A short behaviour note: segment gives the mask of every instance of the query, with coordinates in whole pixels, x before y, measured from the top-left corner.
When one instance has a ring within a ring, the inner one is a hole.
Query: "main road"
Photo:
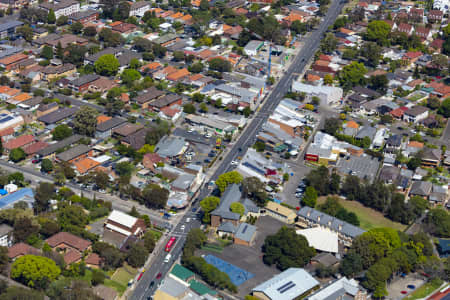
[[[209,180],[216,180],[218,176],[226,172],[231,169],[231,162],[241,155],[243,151],[252,146],[256,138],[256,134],[260,131],[262,126],[281,101],[286,93],[289,89],[296,74],[300,74],[303,70],[316,51],[326,31],[334,22],[345,4],[344,0],[335,0],[330,5],[327,13],[319,27],[313,31],[305,41],[303,47],[293,61],[290,66],[263,103],[259,111],[255,112],[255,116],[234,144],[222,161],[218,160],[220,164]],[[160,272],[163,278],[167,274],[170,265],[180,257],[182,247],[185,241],[185,236],[189,229],[200,226],[200,222],[185,222],[193,217],[193,213],[190,211],[184,215],[176,226],[172,234],[179,237],[176,245],[172,252],[172,256],[169,263],[164,263],[164,259],[168,253],[161,251],[153,254],[152,265],[147,267],[147,270],[137,284],[130,299],[135,300],[150,299],[160,283],[161,279],[155,279]],[[195,202],[191,206],[197,210],[199,205],[197,200],[206,197],[211,191],[205,186],[201,191]],[[180,233],[180,230],[184,224],[186,232]],[[150,286],[152,280],[154,284]]]

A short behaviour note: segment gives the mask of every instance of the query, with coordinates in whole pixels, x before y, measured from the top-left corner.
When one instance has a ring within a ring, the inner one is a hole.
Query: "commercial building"
[[[336,104],[342,100],[343,95],[343,91],[340,87],[324,86],[318,86],[306,84],[296,81],[292,82],[292,91],[298,93],[305,93],[311,97],[316,96],[320,98],[322,105],[329,105]]]
[[[270,216],[283,222],[287,224],[292,224],[295,222],[296,216],[295,212],[290,209],[275,202],[271,201],[269,201],[266,206],[265,209],[265,214]]]
[[[131,6],[130,4],[130,9],[129,16],[135,16],[140,17],[144,16],[145,12],[149,11],[151,8],[151,3],[146,1],[140,1],[136,2],[132,2]]]
[[[72,0],[64,0],[60,1],[56,1],[52,3],[48,2],[44,2],[39,4],[39,7],[44,10],[48,12],[51,10],[53,10],[55,14],[56,19],[57,19],[61,16],[68,16],[72,14],[76,13],[80,11],[80,4],[78,1]]]
[[[381,164],[378,158],[373,157],[363,154],[365,155],[359,156],[350,155],[344,158],[340,159],[337,164],[336,169],[338,173],[345,176],[350,175],[356,176],[363,180],[367,180],[371,183],[377,177],[378,171]]]
[[[319,282],[306,271],[301,268],[290,268],[275,276],[271,279],[255,287],[252,291],[252,295],[263,300],[291,300],[298,299],[309,293],[319,286]]]
[[[333,299],[360,300],[364,300],[368,299],[367,291],[361,287],[358,282],[354,279],[350,279],[343,277],[329,284],[306,298],[306,300],[322,300]]]

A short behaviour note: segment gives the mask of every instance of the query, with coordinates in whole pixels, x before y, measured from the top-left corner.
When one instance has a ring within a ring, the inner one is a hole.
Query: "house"
[[[91,147],[88,146],[83,144],[80,144],[65,151],[57,154],[56,157],[57,160],[60,161],[71,163],[77,160],[87,157],[90,151],[91,151]]]
[[[421,23],[423,22],[424,14],[424,9],[412,8],[409,11],[408,15],[409,19],[413,21],[414,22]]]
[[[190,290],[189,288],[189,284],[183,281],[175,279],[171,277],[166,277],[163,282],[156,291],[153,296],[153,300],[163,300],[168,299],[172,300],[179,299],[184,299],[188,294]]]
[[[235,202],[239,202],[244,205],[245,211],[244,216],[248,214],[253,215],[259,215],[259,209],[254,203],[247,199],[241,199],[241,191],[239,185],[233,184],[228,186],[221,198],[220,204],[215,210],[210,213],[211,217],[211,226],[217,228],[223,223],[228,222],[232,224],[236,227],[239,226],[241,217],[239,214],[230,211],[230,205]]]
[[[38,151],[37,154],[41,158],[53,158],[54,154],[60,149],[63,149],[74,144],[84,137],[83,136],[76,134],[75,134],[61,141],[59,141],[44,148]]]
[[[177,70],[177,71],[167,75],[166,78],[167,80],[172,81],[180,81],[184,79],[185,78],[190,75],[190,72],[185,68],[184,68]]]
[[[264,45],[264,41],[252,40],[247,43],[247,44],[244,48],[244,53],[249,56],[256,56],[258,52]]]
[[[0,227],[0,246],[7,247],[11,247],[12,245],[12,236],[13,228],[10,226],[6,224],[1,224]]]
[[[70,117],[76,113],[79,109],[78,107],[68,107],[66,108],[62,108],[52,112],[44,115],[38,118],[37,120],[48,125],[54,124],[59,122]]]
[[[246,223],[241,223],[234,234],[233,240],[234,244],[236,244],[250,247],[254,244],[254,240],[256,236],[256,232],[257,230],[256,226]]]
[[[143,17],[145,13],[151,9],[151,3],[146,1],[140,1],[138,2],[132,2],[131,6],[130,4],[130,9],[129,16]]]
[[[442,150],[440,149],[425,148],[425,149],[421,158],[422,160],[422,166],[427,167],[437,167],[440,165],[442,157]]]
[[[150,110],[157,112],[164,108],[170,108],[176,105],[181,106],[182,104],[182,98],[180,95],[174,94],[166,94],[164,96],[154,100],[149,103],[148,106]]]
[[[441,22],[444,14],[443,11],[439,10],[429,10],[428,13],[427,17],[430,22],[434,23]]]
[[[111,24],[111,30],[118,33],[127,35],[135,31],[137,27],[136,25],[128,23],[122,22],[121,22],[116,25],[112,26]]]
[[[393,134],[395,135],[391,135],[386,141],[385,146],[385,152],[387,152],[392,153],[397,151],[400,150],[402,143],[402,136],[398,134]]]
[[[14,20],[15,21],[11,21],[0,24],[0,38],[3,39],[10,38],[14,38],[15,36],[16,29],[20,26],[22,26],[24,23],[20,21]]]
[[[414,31],[414,27],[412,25],[404,23],[402,23],[398,25],[397,29],[399,32],[407,34],[409,37]]]
[[[138,150],[142,148],[145,144],[146,135],[151,130],[148,128],[143,128],[121,139],[121,143],[130,147],[136,150]]]
[[[51,10],[53,10],[55,14],[56,19],[57,19],[61,16],[68,16],[72,14],[76,13],[80,11],[80,4],[78,1],[70,0],[63,0],[59,1],[56,1],[51,3],[49,2],[43,2],[39,4],[39,8],[44,9],[47,13]]]
[[[433,184],[432,191],[429,197],[429,201],[436,205],[446,205],[449,196],[448,189],[448,185],[443,185]]]
[[[84,157],[75,161],[72,163],[78,173],[78,174],[83,175],[93,170],[101,164],[99,161],[92,159],[88,157]]]
[[[427,107],[423,106],[415,106],[405,111],[403,116],[403,120],[410,123],[417,123],[427,118],[429,113],[429,109]]]
[[[387,184],[391,184],[396,182],[400,175],[400,169],[394,166],[386,165],[381,168],[380,173],[378,179],[379,177],[379,180]]]
[[[58,103],[54,102],[50,102],[52,103],[45,104],[41,103],[38,107],[36,111],[36,114],[37,118],[41,118],[40,117],[55,111],[59,109]]]
[[[153,172],[155,172],[156,168],[158,163],[164,163],[165,159],[160,156],[156,153],[146,153],[143,157],[142,164],[143,164],[145,168],[149,169]]]
[[[350,247],[354,239],[366,231],[362,229],[346,222],[314,209],[306,206],[300,209],[297,214],[298,219],[295,225],[301,228],[321,227],[325,229],[328,229],[338,234],[339,241],[346,247]]]
[[[410,192],[410,196],[420,196],[426,198],[429,196],[432,190],[432,183],[427,181],[414,181],[411,187]]]
[[[102,263],[102,258],[96,253],[89,253],[89,254],[85,259],[85,261],[84,261],[87,267],[90,268],[98,269],[101,267]]]
[[[87,9],[89,10],[85,10],[73,13],[72,14],[68,16],[69,20],[69,22],[74,23],[78,22],[84,25],[89,23],[94,22],[99,18],[99,12],[91,9]]]
[[[354,121],[349,121],[343,125],[344,129],[344,135],[353,136],[355,136],[357,133],[359,128],[359,124]]]
[[[6,71],[10,71],[16,68],[17,65],[21,62],[27,59],[28,59],[28,55],[23,53],[17,53],[4,58],[0,59],[0,66],[4,68]]]
[[[8,255],[9,259],[14,260],[22,256],[27,255],[40,255],[41,251],[40,250],[22,242],[19,242],[8,248]]]
[[[301,296],[303,297],[319,286],[319,282],[306,271],[300,268],[290,268],[276,275],[272,278],[260,284],[252,289],[252,295],[260,299],[269,300],[278,300],[282,299],[291,300],[297,299]]]
[[[113,137],[123,140],[124,138],[128,137],[137,132],[141,130],[144,126],[140,124],[133,124],[127,123],[112,130],[112,133]]]
[[[296,216],[295,212],[290,209],[275,202],[271,201],[269,201],[266,206],[265,209],[265,214],[270,216],[283,222],[287,224],[292,224],[295,222]]]
[[[81,93],[87,91],[91,84],[100,78],[100,76],[96,74],[88,74],[80,77],[70,82],[69,87],[70,88],[74,90],[75,92],[79,92]]]
[[[311,295],[305,298],[305,300],[316,300],[335,299],[358,300],[364,300],[368,299],[367,291],[359,285],[359,283],[354,279],[350,279],[343,277],[328,284],[324,287],[315,292]]]
[[[55,251],[63,255],[65,263],[68,265],[79,262],[82,258],[85,251],[90,250],[91,246],[91,241],[86,240],[67,232],[60,232],[46,239],[46,243]]]
[[[195,279],[195,273],[184,267],[179,264],[175,264],[169,274],[170,277],[173,277],[186,282],[190,282],[191,280]]]
[[[99,124],[97,124],[96,130],[95,137],[101,139],[105,139],[111,137],[113,129],[114,129],[126,123],[127,121],[128,120],[119,117],[115,117]]]
[[[34,136],[30,135],[23,135],[11,140],[10,140],[3,145],[3,147],[7,153],[14,149],[18,148],[22,148],[29,145],[33,144],[35,141]]]
[[[145,91],[141,94],[134,98],[134,100],[137,104],[141,106],[142,109],[147,109],[150,102],[157,99],[165,94],[164,92],[160,90],[155,87],[152,87]]]
[[[43,141],[38,141],[30,145],[23,147],[23,149],[25,153],[27,156],[28,157],[34,156],[37,152],[47,147],[49,144]]]
[[[431,28],[421,27],[416,27],[415,30],[415,34],[421,38],[425,40],[430,40],[432,37],[432,33],[430,29]]]
[[[76,71],[76,66],[73,65],[69,63],[65,64],[63,64],[56,66],[48,66],[41,70],[42,78],[44,80],[49,82],[50,81],[56,78],[61,77],[65,77],[73,75]]]

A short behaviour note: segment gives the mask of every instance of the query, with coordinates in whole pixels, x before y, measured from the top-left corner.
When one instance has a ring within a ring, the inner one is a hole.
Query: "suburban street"
[[[218,176],[228,171],[232,168],[231,162],[244,153],[246,149],[252,146],[256,138],[256,134],[260,131],[262,126],[283,98],[285,94],[289,89],[297,74],[301,73],[308,62],[313,56],[318,47],[323,36],[328,27],[333,24],[346,2],[334,0],[330,5],[327,13],[319,27],[310,34],[306,39],[303,47],[294,59],[292,63],[283,76],[265,100],[253,119],[247,126],[238,139],[229,151],[223,158],[215,171],[209,180],[216,180]],[[157,287],[157,283],[149,288],[151,281],[155,279],[156,274],[161,273],[163,278],[166,274],[169,268],[169,264],[162,264],[167,254],[163,249],[157,249],[151,266],[146,266],[145,269],[147,270],[135,288],[133,294],[130,298],[135,300],[150,299]],[[191,228],[199,227],[201,222],[190,223],[186,223],[186,219],[191,217],[191,212],[184,215],[176,226],[174,231],[174,234],[183,223],[186,227],[186,233]],[[176,245],[172,252],[172,261],[178,261],[185,238],[184,236],[178,240]],[[198,200],[202,199],[208,195],[210,191],[205,184],[198,197],[192,205],[193,208],[198,209]],[[165,239],[165,243],[171,235],[169,234]]]

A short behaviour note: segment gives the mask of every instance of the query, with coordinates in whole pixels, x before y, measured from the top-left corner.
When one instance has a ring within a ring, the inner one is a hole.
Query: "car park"
[[[407,286],[408,289],[413,289],[411,290],[415,289],[416,286],[412,284],[408,285]]]

